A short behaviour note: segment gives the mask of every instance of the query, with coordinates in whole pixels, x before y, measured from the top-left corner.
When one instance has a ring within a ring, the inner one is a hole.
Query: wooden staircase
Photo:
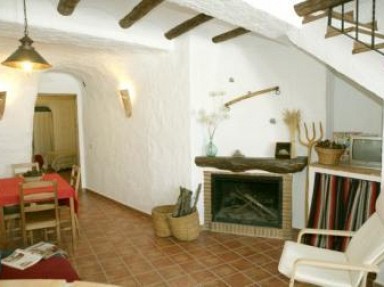
[[[351,52],[354,54],[365,52],[374,51],[384,56],[384,34],[378,33],[378,25],[376,16],[377,12],[376,0],[363,1],[361,0],[308,0],[297,4],[294,7],[297,14],[303,17],[303,23],[309,23],[327,17],[328,23],[325,38],[329,38],[341,35],[344,35],[354,40],[354,44]],[[363,22],[367,19],[370,19],[366,22]]]

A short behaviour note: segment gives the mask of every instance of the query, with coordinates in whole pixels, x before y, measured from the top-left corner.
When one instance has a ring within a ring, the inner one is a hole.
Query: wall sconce
[[[2,118],[3,114],[5,110],[6,96],[6,92],[0,92],[0,121]]]
[[[131,117],[132,115],[132,107],[130,98],[128,90],[124,89],[122,90],[120,90],[121,100],[122,98],[123,105],[126,115],[126,117]]]

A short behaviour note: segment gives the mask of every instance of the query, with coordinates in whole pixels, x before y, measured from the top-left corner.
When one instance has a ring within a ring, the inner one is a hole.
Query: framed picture
[[[291,143],[289,142],[278,142],[276,143],[275,154],[275,158],[280,159],[290,159],[291,157]]]

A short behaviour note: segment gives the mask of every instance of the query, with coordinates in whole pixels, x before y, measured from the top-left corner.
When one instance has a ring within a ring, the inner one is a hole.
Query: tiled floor
[[[97,282],[106,282],[124,286],[178,286],[182,287],[195,286],[263,286],[267,287],[288,286],[288,280],[278,273],[277,266],[283,244],[283,240],[255,238],[215,233],[206,231],[202,232],[197,240],[192,242],[181,242],[171,237],[167,238],[159,238],[154,235],[153,226],[150,217],[129,209],[102,197],[90,192],[83,191],[80,195],[80,210],[79,217],[81,228],[81,235],[78,242],[75,254],[70,254],[70,259],[82,279]],[[66,238],[66,242],[70,243],[70,238]]]
[[[266,286],[288,286],[287,280],[278,274],[277,266],[283,243],[282,240],[254,238],[207,232],[202,232],[197,240],[192,242],[181,242],[171,237],[167,238],[158,238],[154,234],[151,218],[129,209],[89,192],[83,192],[81,198],[80,214],[79,216],[82,234],[74,256],[71,260],[82,279],[92,281],[113,283],[125,286]]]

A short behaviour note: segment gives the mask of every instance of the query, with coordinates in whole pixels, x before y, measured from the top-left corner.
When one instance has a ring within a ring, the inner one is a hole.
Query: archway
[[[42,74],[39,80],[38,95],[36,102],[36,106],[48,108],[51,112],[53,135],[51,139],[51,151],[47,151],[47,146],[44,150],[44,160],[46,165],[56,170],[60,170],[70,167],[73,163],[80,164],[84,171],[83,161],[83,144],[82,121],[82,95],[83,93],[81,83],[77,78],[68,73],[51,71]],[[39,150],[34,148],[34,152]],[[35,126],[34,128],[34,137],[35,135]]]

